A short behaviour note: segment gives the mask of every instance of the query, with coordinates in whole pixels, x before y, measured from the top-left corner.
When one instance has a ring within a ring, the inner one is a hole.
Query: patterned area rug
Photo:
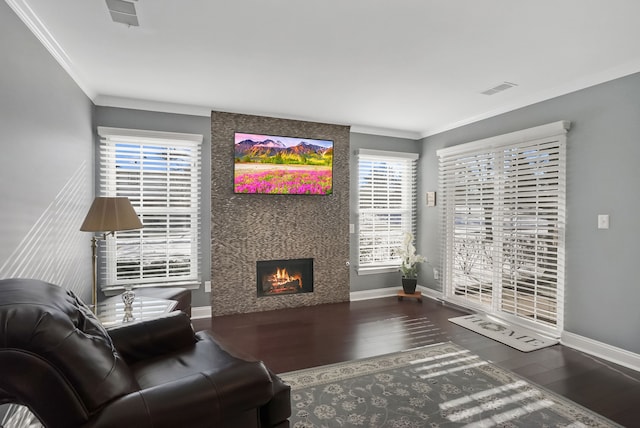
[[[492,320],[483,315],[477,314],[473,314],[448,319],[449,321],[519,350],[524,352],[528,352],[557,344],[557,340],[545,337],[523,328]]]
[[[451,343],[442,343],[434,345],[382,356],[281,374],[282,378],[292,386],[292,428],[365,427],[375,428],[390,427],[396,428],[455,427],[618,427],[618,425],[560,396],[534,385],[515,374],[487,362],[465,349]]]

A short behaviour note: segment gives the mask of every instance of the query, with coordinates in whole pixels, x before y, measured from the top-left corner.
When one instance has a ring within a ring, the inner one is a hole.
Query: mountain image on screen
[[[332,153],[332,148],[328,148],[307,143],[303,141],[296,146],[288,147],[281,142],[268,139],[263,141],[244,140],[235,145],[235,154],[236,158],[242,158],[248,156],[252,158],[261,158],[265,156],[273,156],[279,153],[307,155],[305,156],[314,155],[323,156],[328,153]]]
[[[268,136],[252,134],[236,133],[234,149],[234,193],[298,194],[317,195],[327,195],[332,193],[333,142],[329,140],[320,140],[300,138]]]

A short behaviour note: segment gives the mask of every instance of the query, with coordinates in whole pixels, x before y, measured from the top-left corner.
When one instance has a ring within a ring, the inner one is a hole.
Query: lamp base
[[[127,286],[122,294],[122,298],[124,305],[124,313],[123,322],[129,322],[135,320],[133,313],[133,303],[135,299],[135,293],[130,286]]]

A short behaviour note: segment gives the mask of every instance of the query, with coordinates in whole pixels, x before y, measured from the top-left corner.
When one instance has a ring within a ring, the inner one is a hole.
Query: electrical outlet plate
[[[598,229],[609,229],[609,215],[603,215],[598,215]]]

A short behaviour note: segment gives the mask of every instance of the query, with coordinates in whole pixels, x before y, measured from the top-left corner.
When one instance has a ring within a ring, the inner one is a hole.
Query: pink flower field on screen
[[[311,194],[315,195],[330,194],[332,190],[332,180],[331,171],[326,170],[320,171],[296,170],[289,170],[287,171],[269,171],[241,174],[235,177],[234,187],[236,193],[257,193],[280,194]]]

